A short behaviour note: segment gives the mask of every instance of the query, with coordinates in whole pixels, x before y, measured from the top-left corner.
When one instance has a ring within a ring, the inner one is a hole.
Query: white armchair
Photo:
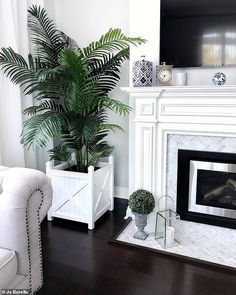
[[[17,289],[29,289],[31,294],[35,293],[42,285],[43,282],[42,269],[41,236],[40,235],[40,223],[46,215],[51,204],[52,196],[52,190],[49,178],[43,173],[37,170],[21,168],[0,169],[0,261],[0,290],[4,288]]]

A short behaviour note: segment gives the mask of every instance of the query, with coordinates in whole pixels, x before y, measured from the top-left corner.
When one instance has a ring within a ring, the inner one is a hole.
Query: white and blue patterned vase
[[[149,61],[145,60],[145,56],[141,56],[142,59],[137,61],[135,61],[133,62],[132,73],[133,86],[135,87],[152,86],[153,68],[153,63]]]

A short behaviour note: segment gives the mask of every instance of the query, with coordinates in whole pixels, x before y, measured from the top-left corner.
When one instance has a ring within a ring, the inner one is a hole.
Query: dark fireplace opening
[[[177,188],[177,212],[180,216],[181,219],[186,220],[231,228],[236,228],[236,154],[215,152],[208,152],[188,150],[178,150]]]
[[[225,208],[229,209],[236,210],[236,174],[227,172],[206,170],[198,169],[197,174],[197,187],[196,200],[196,204],[214,207]]]

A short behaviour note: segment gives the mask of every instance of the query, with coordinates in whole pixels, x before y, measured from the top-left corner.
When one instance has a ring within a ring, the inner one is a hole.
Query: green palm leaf
[[[91,166],[96,166],[97,162],[98,162],[99,158],[103,157],[107,157],[111,154],[114,149],[114,146],[109,145],[106,141],[101,141],[103,142],[95,142],[92,144],[91,142],[88,146],[88,150],[91,156],[88,162],[88,166],[93,165]]]
[[[120,115],[128,115],[132,108],[118,100],[113,99],[106,96],[102,97],[101,97],[98,103],[98,106],[101,107],[109,109]]]
[[[71,158],[71,152],[64,144],[63,146],[60,142],[55,148],[49,150],[49,152],[50,160],[55,159],[53,160],[60,161],[64,161],[68,163],[70,163],[69,162]]]
[[[74,47],[75,42],[71,40],[68,36],[56,29],[53,21],[48,18],[45,8],[38,7],[34,5],[28,9],[29,16],[28,21],[28,26],[31,31],[31,39],[33,43],[37,46],[36,53],[39,58],[49,65],[49,67],[55,67],[58,63],[59,54],[63,48],[70,46],[70,40]]]
[[[104,132],[108,132],[107,133],[110,131],[116,132],[119,131],[124,131],[123,128],[116,124],[102,123],[101,123],[99,127],[100,130]]]
[[[145,40],[141,38],[131,38],[124,35],[120,29],[110,29],[107,33],[100,38],[97,42],[93,42],[87,47],[82,50],[85,58],[92,70],[91,75],[98,83],[98,93],[101,95],[106,95],[115,88],[120,78],[119,74],[120,72],[120,68],[124,60],[129,59],[129,47],[131,44],[136,46],[145,42]]]
[[[63,130],[60,137],[60,143],[63,147],[67,149],[76,150],[81,149],[83,145],[82,142],[76,141],[78,142],[76,142],[74,137],[70,135],[69,131],[65,132],[67,131]]]
[[[85,117],[79,117],[75,120],[73,122],[69,123],[69,127],[68,129],[70,133],[71,137],[73,137],[76,143],[77,142],[81,141],[84,143],[88,142],[94,134],[98,131],[100,126],[100,122],[97,116],[89,116]]]
[[[20,84],[18,85],[22,86],[26,84],[31,84],[37,83],[37,79],[36,79],[34,71],[31,70],[28,65],[24,58],[19,54],[18,54],[10,47],[8,48],[2,48],[0,54],[0,64],[3,70],[7,77],[9,77],[11,81],[15,84]],[[32,58],[30,56],[31,60],[31,66],[33,63]]]
[[[84,54],[84,56],[88,59],[100,57],[103,57],[104,54],[110,54],[110,52],[122,50],[126,48],[131,44],[136,46],[141,44],[147,41],[143,39],[138,37],[139,38],[131,38],[124,35],[121,30],[117,28],[115,29],[110,28],[108,32],[106,34],[102,35],[100,39],[96,42],[93,42],[88,46],[82,50]]]
[[[54,112],[49,111],[42,114],[37,114],[25,121],[23,125],[23,128],[21,136],[21,143],[29,148],[31,147],[35,148],[40,147],[45,147],[49,140],[59,135],[61,131],[62,122],[62,118],[58,114]]]
[[[93,77],[90,77],[90,71],[81,54],[80,51],[74,50],[67,48],[62,51],[60,58],[60,63],[61,69],[60,76],[64,78],[68,83],[66,90],[66,99],[65,103],[69,110],[72,110],[79,113],[84,115],[88,114],[92,106],[95,99],[98,95],[98,90],[97,83]]]
[[[65,113],[65,109],[64,108],[61,104],[57,104],[56,102],[50,100],[46,100],[41,103],[41,104],[37,106],[33,106],[26,108],[23,112],[24,115],[28,115],[32,116],[36,114],[37,113],[46,111],[50,110],[53,112],[55,112],[61,114]]]
[[[103,74],[108,73],[113,73],[119,80],[119,76],[120,68],[123,62],[129,58],[129,48],[125,48],[117,53],[118,54],[115,54],[111,52],[107,54],[104,54],[102,58],[95,58],[88,61],[89,66],[92,68],[92,75],[96,76],[97,75],[98,77]]]

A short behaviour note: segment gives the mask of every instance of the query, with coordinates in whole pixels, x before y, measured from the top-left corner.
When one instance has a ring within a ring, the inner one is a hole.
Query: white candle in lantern
[[[168,226],[167,225],[166,232],[166,244],[169,245],[174,243],[175,231],[174,227]]]

